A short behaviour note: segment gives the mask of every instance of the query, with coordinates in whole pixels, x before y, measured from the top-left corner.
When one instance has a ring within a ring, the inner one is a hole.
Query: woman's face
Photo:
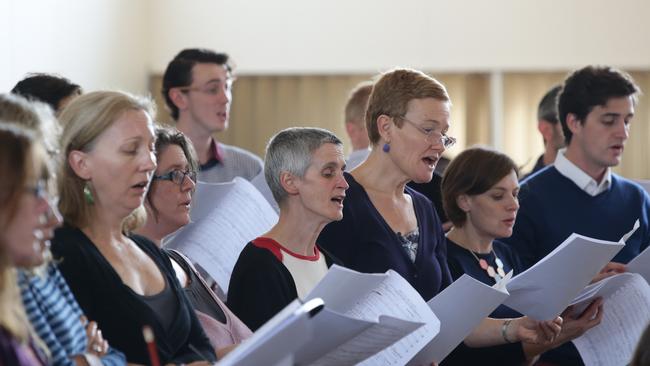
[[[519,190],[519,186],[516,174],[513,170],[512,172],[503,178],[487,191],[479,195],[467,196],[468,206],[466,225],[470,225],[483,236],[493,239],[498,238],[505,238],[511,236],[516,216],[519,206],[518,196]]]
[[[430,182],[433,172],[438,161],[445,149],[439,137],[442,134],[446,134],[449,128],[450,110],[450,103],[432,98],[412,99],[408,105],[401,128],[395,127],[390,135],[391,141],[389,154],[400,170],[413,181],[419,183]],[[393,117],[394,124],[397,117]],[[427,136],[424,131],[432,135]]]
[[[85,154],[84,171],[92,183],[95,205],[117,217],[124,218],[132,212],[142,204],[153,172],[156,167],[156,159],[154,151],[154,132],[151,120],[147,113],[141,110],[128,110],[123,114],[106,130],[96,139],[95,144],[91,151]]]
[[[10,259],[15,266],[26,268],[37,266],[43,263],[45,250],[49,245],[49,241],[53,236],[53,231],[60,223],[60,216],[50,204],[48,197],[46,181],[38,178],[34,172],[41,172],[39,161],[31,170],[25,186],[20,195],[16,213],[5,228],[2,240],[5,244]]]
[[[342,146],[330,143],[325,143],[313,152],[311,159],[311,163],[303,177],[297,180],[297,187],[299,196],[302,203],[305,208],[319,217],[324,218],[326,222],[337,221],[342,219],[343,201],[345,197],[345,192],[349,186],[346,181],[343,175],[345,167],[345,160]]]
[[[156,179],[152,182],[149,195],[151,203],[157,211],[157,216],[153,216],[153,214],[149,215],[148,220],[153,220],[157,217],[156,224],[166,235],[171,233],[190,222],[190,206],[195,183],[189,176],[184,176],[180,185],[172,180],[162,179]],[[163,176],[174,171],[183,172],[190,172],[190,167],[188,161],[181,147],[171,143],[158,153],[158,165],[155,174],[157,176]]]

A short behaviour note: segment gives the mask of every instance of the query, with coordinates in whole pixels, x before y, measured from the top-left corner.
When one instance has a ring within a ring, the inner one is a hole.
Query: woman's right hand
[[[564,320],[561,332],[554,343],[557,345],[570,341],[580,336],[590,329],[597,325],[602,321],[603,313],[603,298],[597,298],[580,314],[574,314],[574,308],[570,305],[561,315]]]

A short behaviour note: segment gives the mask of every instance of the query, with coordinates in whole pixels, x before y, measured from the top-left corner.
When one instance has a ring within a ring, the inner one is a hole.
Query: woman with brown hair
[[[443,203],[447,214],[453,225],[447,236],[447,259],[453,280],[467,274],[482,282],[492,286],[508,272],[512,270],[516,275],[523,271],[523,267],[515,252],[496,238],[505,238],[511,235],[519,205],[518,196],[519,191],[518,170],[514,162],[506,155],[491,149],[475,147],[464,151],[454,158],[445,171],[442,184]],[[561,332],[553,342],[543,346],[522,342],[518,342],[494,347],[472,348],[461,345],[446,359],[443,365],[463,365],[481,363],[496,363],[506,365],[517,365],[527,362],[533,362],[539,354],[561,345],[581,335],[590,328],[599,324],[602,318],[602,300],[595,300],[582,314],[573,314],[570,308],[562,314],[564,320]],[[521,317],[519,313],[502,304],[489,316],[499,319]],[[565,364],[581,363],[579,359],[566,360]]]

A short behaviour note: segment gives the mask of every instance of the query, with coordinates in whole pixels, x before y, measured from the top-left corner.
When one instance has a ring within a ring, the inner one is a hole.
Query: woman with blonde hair
[[[22,305],[16,283],[15,267],[30,267],[43,262],[43,248],[52,234],[52,227],[42,225],[41,220],[50,209],[45,188],[48,175],[45,163],[45,154],[32,132],[15,125],[0,122],[0,174],[4,177],[0,181],[0,225],[3,229],[0,235],[0,365],[45,365],[47,361],[43,349],[37,346]]]
[[[144,222],[144,209],[142,205],[155,168],[153,112],[150,101],[121,92],[99,91],[80,96],[68,105],[59,118],[64,127],[61,148],[64,155],[58,178],[60,197],[59,207],[64,219],[64,227],[57,230],[52,245],[53,256],[61,261],[60,269],[82,308],[88,317],[97,321],[106,339],[123,352],[130,363],[146,364],[150,361],[142,331],[146,325],[153,330],[162,363],[210,363],[216,361],[216,356],[176,278],[170,261],[155,244],[144,238],[131,233]]]

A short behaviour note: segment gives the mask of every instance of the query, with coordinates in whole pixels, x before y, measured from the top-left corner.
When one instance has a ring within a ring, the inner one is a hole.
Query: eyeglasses
[[[217,95],[221,92],[222,88],[227,92],[231,92],[234,78],[228,78],[224,81],[213,81],[201,87],[189,87],[191,86],[183,87],[178,87],[178,89],[184,92],[190,91],[194,91],[213,96]]]
[[[456,138],[447,135],[439,132],[434,129],[430,128],[425,128],[414,122],[408,119],[403,116],[398,116],[398,118],[408,123],[414,127],[420,132],[426,136],[425,139],[430,142],[435,142],[442,144],[445,149],[450,148],[457,142]],[[432,141],[431,138],[436,138]]]
[[[192,182],[196,183],[197,175],[196,171],[182,171],[177,169],[169,172],[165,174],[159,175],[154,175],[152,180],[168,180],[173,182],[180,186],[184,183],[186,177],[188,177]]]

